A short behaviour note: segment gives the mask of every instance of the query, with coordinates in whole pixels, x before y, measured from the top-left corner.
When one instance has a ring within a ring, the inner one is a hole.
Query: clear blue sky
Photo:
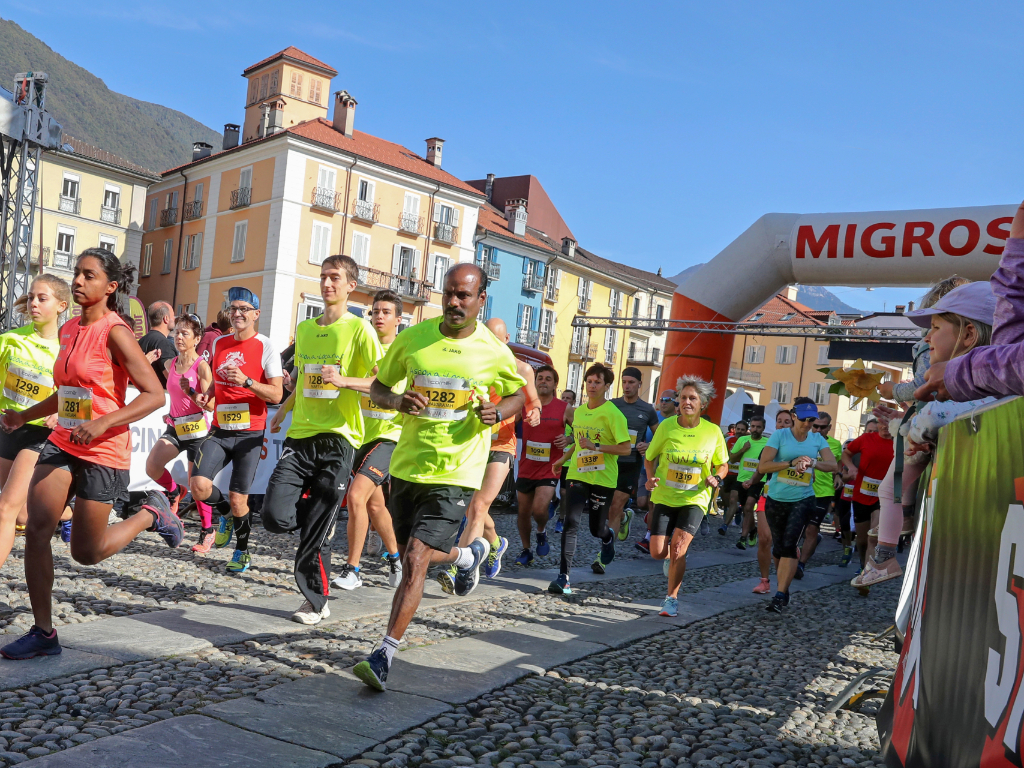
[[[0,14],[15,21],[119,92],[178,109],[216,129],[242,118],[245,67],[291,44],[333,65],[340,73],[331,86],[349,90],[359,102],[356,127],[423,152],[425,137],[445,137],[445,168],[464,179],[532,173],[540,179],[583,246],[604,256],[673,275],[686,266],[709,259],[763,213],[876,210],[1019,202],[1024,186],[1012,168],[1022,168],[1020,74],[1024,7],[1015,2],[713,3],[532,2],[496,3],[223,3],[91,2],[51,6],[0,1]],[[840,292],[845,301],[868,311],[914,298],[918,289]]]

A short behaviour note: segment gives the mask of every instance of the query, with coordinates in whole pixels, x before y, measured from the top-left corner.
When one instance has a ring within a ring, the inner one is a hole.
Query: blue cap
[[[247,288],[238,286],[229,288],[228,293],[228,301],[247,301],[253,308],[258,309],[260,308],[258,295],[257,295]]]
[[[819,417],[819,412],[815,404],[811,403],[800,403],[795,406],[793,410],[798,419],[817,418]]]

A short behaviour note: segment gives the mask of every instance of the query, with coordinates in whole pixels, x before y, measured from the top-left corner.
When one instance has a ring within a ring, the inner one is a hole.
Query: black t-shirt
[[[651,404],[639,399],[632,403],[627,402],[623,396],[610,401],[625,415],[633,447],[629,455],[618,457],[618,464],[633,463],[638,462],[639,454],[636,448],[636,443],[645,441],[646,432],[649,427],[653,434],[659,423],[658,414],[656,410]]]
[[[162,386],[166,386],[166,378],[164,369],[167,362],[178,354],[173,341],[158,330],[151,330],[138,341],[144,354],[156,349],[161,349],[161,358],[152,364],[154,370],[157,374]]]

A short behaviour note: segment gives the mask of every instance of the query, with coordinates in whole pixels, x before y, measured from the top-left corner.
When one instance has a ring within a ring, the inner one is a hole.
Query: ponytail
[[[91,257],[98,260],[109,281],[114,282],[118,284],[115,292],[107,297],[107,308],[117,313],[123,318],[130,318],[129,307],[129,298],[135,279],[136,269],[134,265],[130,263],[124,264],[111,252],[103,248],[90,248],[81,252],[78,257],[79,262],[83,257]]]

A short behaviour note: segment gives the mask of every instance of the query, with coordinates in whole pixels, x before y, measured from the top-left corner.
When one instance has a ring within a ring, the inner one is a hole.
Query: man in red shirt
[[[872,516],[879,508],[878,489],[894,457],[894,448],[887,424],[875,422],[878,428],[874,431],[867,431],[844,448],[842,455],[842,463],[851,474],[856,474],[853,492],[853,514],[856,533],[856,548],[863,568],[867,552],[868,534],[872,521]],[[855,466],[853,457],[858,455],[860,460]]]

